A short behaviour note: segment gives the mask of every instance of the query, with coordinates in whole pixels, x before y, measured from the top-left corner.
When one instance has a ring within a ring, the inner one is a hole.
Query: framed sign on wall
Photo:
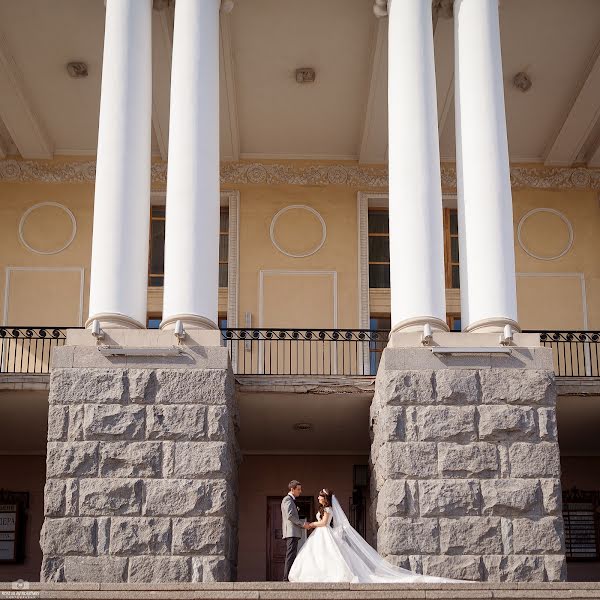
[[[20,563],[24,561],[26,513],[29,503],[29,496],[28,492],[12,492],[5,490],[0,490],[0,563]]]

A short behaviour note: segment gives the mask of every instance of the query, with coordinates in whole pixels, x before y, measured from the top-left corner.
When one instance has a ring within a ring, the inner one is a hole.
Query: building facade
[[[417,572],[471,580],[530,581],[597,579],[600,562],[600,450],[595,433],[600,422],[600,261],[598,61],[593,23],[600,13],[595,1],[549,2],[546,16],[536,2],[469,0],[445,2],[359,0],[222,2],[65,1],[51,16],[40,1],[3,4],[0,73],[5,91],[0,102],[0,262],[4,326],[0,327],[1,494],[7,532],[0,542],[0,579],[120,582],[278,580],[283,566],[278,505],[290,478],[303,481],[302,516],[314,515],[316,490],[332,487],[356,528],[388,559]],[[559,31],[557,16],[579,37],[568,53],[549,45],[541,30]],[[67,86],[55,72],[70,55],[88,58],[71,62]],[[38,47],[61,30],[66,39],[43,54]],[[540,33],[532,36],[516,25],[540,20]],[[37,42],[31,28],[46,18],[49,28]],[[561,77],[560,85],[549,82],[550,64]]]

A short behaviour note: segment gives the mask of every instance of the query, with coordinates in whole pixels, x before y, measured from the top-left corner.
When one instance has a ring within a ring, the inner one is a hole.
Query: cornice
[[[255,185],[339,185],[367,189],[386,189],[388,185],[388,166],[366,166],[342,163],[314,163],[302,161],[285,163],[249,162],[221,162],[220,176],[221,186]],[[96,161],[56,161],[0,159],[0,182],[21,183],[95,183]],[[511,184],[513,189],[526,188],[564,190],[600,190],[600,170],[581,167],[547,167],[535,165],[513,165],[511,169]],[[456,189],[456,166],[452,163],[441,163],[442,188],[450,192]],[[167,162],[154,162],[151,168],[152,184],[159,189],[167,183]]]

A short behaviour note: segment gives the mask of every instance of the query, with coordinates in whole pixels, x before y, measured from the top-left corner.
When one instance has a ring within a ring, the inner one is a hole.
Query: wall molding
[[[77,221],[72,211],[67,207],[62,204],[52,201],[46,201],[30,206],[23,214],[19,222],[18,229],[18,237],[22,244],[30,251],[36,254],[43,255],[52,255],[60,253],[70,246],[76,236],[77,230]],[[45,251],[39,250],[33,247],[24,237],[24,226],[29,215],[35,210],[45,206],[51,206],[59,208],[65,212],[71,222],[72,230],[67,240],[62,246],[55,250]]]
[[[220,180],[222,185],[342,185],[354,187],[388,188],[388,169],[386,165],[368,166],[344,163],[296,162],[289,163],[237,161],[220,163]],[[83,183],[91,183],[95,181],[96,162],[92,160],[53,161],[4,159],[0,161],[0,182]],[[591,190],[600,190],[600,169],[581,167],[547,167],[539,165],[514,165],[510,168],[512,189]],[[442,187],[446,190],[456,190],[456,168],[454,163],[441,163]],[[167,177],[167,162],[154,162],[151,167],[152,184],[158,187],[166,185]]]
[[[272,245],[280,252],[285,255],[292,258],[304,258],[312,255],[319,251],[325,242],[327,235],[327,229],[325,221],[320,213],[312,207],[304,204],[293,204],[284,207],[276,212],[271,221],[269,232]],[[321,238],[315,247],[308,251],[301,253],[293,253],[284,249],[281,244],[277,241],[275,233],[275,228],[277,221],[281,215],[288,211],[294,209],[298,209],[305,210],[317,218],[321,226]]]
[[[6,266],[4,299],[3,322],[4,325],[10,325],[7,321],[8,319],[10,292],[11,273],[21,271],[59,272],[80,272],[79,309],[78,314],[78,326],[83,326],[84,291],[85,287],[85,272],[83,267],[22,267]]]
[[[572,247],[574,240],[574,232],[572,224],[566,216],[561,212],[552,208],[541,208],[535,208],[527,212],[520,218],[517,229],[517,240],[519,245],[524,252],[533,258],[544,261],[551,261],[559,259],[568,253]],[[568,230],[569,239],[564,249],[560,252],[553,256],[547,256],[547,257],[539,255],[530,250],[522,238],[522,229],[527,219],[536,214],[545,212],[552,214],[558,217],[566,226]]]

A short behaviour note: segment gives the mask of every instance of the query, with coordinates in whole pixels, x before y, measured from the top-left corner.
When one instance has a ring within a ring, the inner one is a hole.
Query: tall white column
[[[424,0],[388,0],[389,30],[388,104],[389,118],[389,197],[391,317],[393,330],[417,330],[428,322],[434,329],[447,330],[446,320],[441,187],[431,2]]]
[[[509,160],[506,127],[499,25],[498,0],[456,0],[454,7],[455,31],[455,86],[457,171],[462,320],[464,331],[501,331],[507,323],[518,330],[515,273],[514,240]]]
[[[181,320],[185,326],[206,329],[216,329],[218,317],[218,248],[220,203],[219,152],[219,0],[177,0],[175,7],[175,18],[171,86],[170,122],[165,241],[165,272],[162,328],[172,328],[177,320]]]
[[[151,34],[152,0],[107,0],[99,123],[93,226],[89,316],[86,326],[96,319],[105,327],[144,328],[146,323],[148,263],[151,148]]]

